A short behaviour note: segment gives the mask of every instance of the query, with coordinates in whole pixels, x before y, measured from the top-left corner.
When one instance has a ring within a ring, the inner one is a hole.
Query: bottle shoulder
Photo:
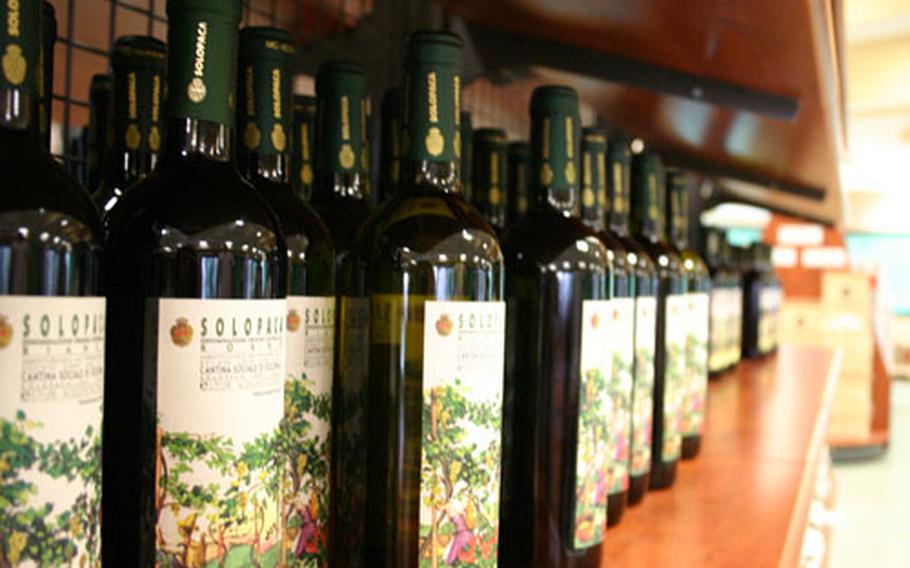
[[[141,243],[146,253],[170,253],[182,248],[215,252],[228,251],[235,255],[256,257],[271,254],[284,249],[284,237],[277,218],[265,201],[250,184],[243,180],[232,163],[214,161],[197,158],[161,165],[124,195],[109,217],[108,245],[132,245]]]
[[[570,217],[550,208],[539,208],[533,210],[507,231],[503,239],[503,248],[507,265],[510,269],[517,270],[531,268],[535,270],[557,272],[606,272],[614,267],[612,257],[606,245],[597,233],[588,228],[580,219]]]
[[[299,194],[288,184],[274,182],[262,179],[256,179],[252,183],[257,190],[261,193],[278,218],[289,247],[289,252],[293,252],[292,242],[305,244],[307,249],[317,249],[324,250],[334,257],[334,245],[327,226],[315,209],[301,198]]]
[[[406,195],[397,195],[385,201],[375,213],[366,221],[358,235],[354,250],[355,257],[370,262],[389,262],[403,266],[419,264],[445,265],[470,264],[492,269],[499,268],[502,263],[502,253],[494,231],[474,208],[459,195],[434,192],[415,193]]]
[[[0,241],[22,240],[22,228],[37,240],[36,245],[44,247],[53,247],[55,243],[64,247],[80,243],[100,245],[102,241],[102,232],[99,217],[85,189],[74,179],[26,133],[4,133],[0,138],[0,231]]]

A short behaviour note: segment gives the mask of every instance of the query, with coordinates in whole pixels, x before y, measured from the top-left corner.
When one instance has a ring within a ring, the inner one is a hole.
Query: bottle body
[[[0,562],[10,566],[51,565],[80,562],[95,565],[100,557],[100,507],[102,476],[99,460],[102,420],[105,341],[105,304],[100,283],[101,232],[99,222],[83,189],[51,158],[37,133],[39,84],[39,47],[41,35],[41,1],[5,3],[0,7],[0,50],[5,56],[0,82],[0,169],[2,176],[0,198],[0,439],[2,448],[3,540]]]
[[[604,402],[611,396],[609,384],[612,364],[604,355],[612,334],[606,330],[611,318],[610,281],[605,248],[577,219],[569,219],[555,211],[533,209],[523,220],[509,229],[503,244],[506,261],[507,334],[503,474],[504,481],[500,564],[504,566],[597,566],[610,506],[609,497],[610,481],[607,414]],[[602,423],[601,438],[597,436],[597,423]]]

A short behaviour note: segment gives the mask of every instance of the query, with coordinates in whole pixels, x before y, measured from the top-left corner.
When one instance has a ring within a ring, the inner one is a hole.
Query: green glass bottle
[[[473,203],[491,226],[495,229],[498,235],[502,235],[506,220],[506,196],[505,192],[507,143],[505,130],[489,128],[475,130],[473,134],[473,158],[465,157],[473,161]]]
[[[458,141],[456,142],[457,154],[459,161],[459,177],[461,185],[461,192],[465,200],[473,204],[473,125],[471,115],[468,111],[460,111],[458,119],[458,125],[460,129],[458,133]]]
[[[86,149],[85,178],[83,182],[87,188],[96,189],[102,180],[105,157],[108,155],[112,128],[111,118],[113,99],[113,77],[108,74],[95,74],[91,79],[89,97],[89,121],[87,134]]]
[[[402,151],[401,134],[402,91],[399,86],[387,90],[383,98],[381,110],[381,137],[378,191],[378,203],[384,203],[397,191],[400,175]]]
[[[676,466],[680,453],[681,391],[685,368],[685,337],[686,325],[684,315],[686,284],[682,272],[682,260],[667,243],[665,227],[665,213],[664,168],[659,156],[646,148],[633,155],[632,166],[631,232],[645,249],[654,262],[658,277],[656,295],[656,332],[654,352],[654,374],[651,467],[649,477],[649,489],[659,489],[671,486],[675,480]]]
[[[609,378],[610,413],[608,417],[609,431],[608,445],[610,456],[608,471],[609,492],[608,527],[613,526],[620,521],[627,505],[629,482],[629,466],[631,455],[632,409],[634,378],[634,338],[635,302],[627,251],[617,235],[605,225],[604,205],[607,200],[607,175],[608,133],[604,128],[587,127],[582,130],[581,153],[582,179],[581,216],[586,225],[596,232],[606,248],[612,267],[610,288],[611,334],[605,347],[610,353],[611,372]]]
[[[648,486],[651,460],[654,374],[654,355],[656,336],[656,312],[657,270],[649,254],[639,242],[631,238],[629,225],[631,174],[631,154],[628,141],[615,132],[608,140],[605,219],[608,229],[619,240],[626,252],[626,265],[630,275],[629,283],[630,293],[634,299],[633,320],[633,386],[632,393],[628,504],[633,506],[642,500]]]
[[[311,203],[330,230],[339,263],[350,250],[358,231],[371,212],[365,166],[369,159],[363,156],[368,151],[364,141],[366,134],[366,81],[363,66],[346,60],[321,64],[316,77],[317,111],[316,124],[316,180],[311,199]]]
[[[108,151],[103,167],[104,173],[100,185],[93,189],[92,200],[104,219],[122,197],[127,188],[150,173],[157,161],[162,142],[162,132],[164,125],[161,109],[165,75],[166,53],[165,44],[156,38],[144,36],[125,36],[117,39],[111,58],[114,87],[111,119],[112,128]]]
[[[530,146],[526,141],[511,142],[508,147],[507,188],[506,202],[507,206],[506,227],[510,226],[518,222],[527,213],[529,205],[528,190],[529,178]]]
[[[247,134],[238,148],[239,170],[263,196],[277,214],[285,235],[288,255],[284,417],[277,445],[282,472],[281,491],[283,496],[278,522],[279,534],[284,535],[279,565],[324,565],[329,561],[327,541],[330,500],[330,428],[335,330],[335,308],[334,285],[335,256],[328,230],[290,181],[290,141],[286,134],[292,131],[292,79],[295,51],[291,35],[284,30],[264,27],[246,27],[240,33],[237,123]]]
[[[533,205],[525,218],[508,230],[503,243],[508,276],[506,281],[507,319],[506,380],[503,467],[503,497],[500,566],[599,566],[608,513],[609,421],[611,352],[607,347],[613,335],[610,290],[613,267],[602,241],[579,220],[580,130],[577,93],[564,86],[546,86],[535,89],[531,102],[531,160]]]
[[[99,281],[102,231],[95,211],[84,190],[49,155],[35,129],[39,77],[39,56],[42,8],[40,0],[0,2],[0,52],[4,61],[0,72],[0,222],[0,488],[0,566],[97,566],[100,556],[100,505],[102,481],[100,462],[105,350],[105,304]]]
[[[399,191],[364,227],[342,269],[342,301],[353,306],[369,301],[368,423],[359,428],[367,433],[366,538],[365,566],[442,565],[475,553],[477,561],[495,562],[497,551],[505,305],[502,301],[502,256],[493,230],[459,193],[458,149],[461,58],[461,39],[443,32],[420,32],[410,35],[405,52],[404,157]],[[341,380],[354,399],[363,376],[342,374]],[[337,420],[353,423],[361,409],[347,405]],[[352,460],[357,471],[357,457],[348,453],[348,437],[341,441],[340,460]],[[358,493],[349,474],[347,487],[340,487],[356,500]],[[354,342],[351,354],[342,344],[341,360],[360,355]],[[358,511],[358,503],[340,504],[340,508]],[[341,461],[338,469],[349,470]]]
[[[726,240],[726,234],[723,230],[712,228],[705,230],[703,238],[704,249],[703,256],[711,273],[709,344],[709,353],[708,368],[710,377],[716,377],[733,367],[735,363],[736,321],[736,308],[738,281],[738,274],[732,270],[730,247]]]
[[[309,95],[297,95],[293,96],[294,112],[292,151],[292,178],[294,187],[298,194],[305,200],[309,200],[311,195],[314,181],[314,151],[316,130],[315,126],[316,108],[316,98]]]
[[[707,265],[698,253],[690,247],[689,212],[689,190],[691,186],[691,179],[684,171],[669,167],[666,171],[667,211],[667,223],[670,242],[682,261],[682,269],[686,284],[686,323],[687,327],[685,352],[686,368],[682,390],[682,442],[681,455],[684,460],[694,458],[700,451],[707,401],[709,321],[711,278]]]
[[[169,0],[168,5],[168,129],[164,153],[154,172],[129,190],[110,216],[105,258],[119,270],[106,272],[109,347],[104,452],[104,564],[111,566],[187,566],[209,561],[221,565],[236,557],[241,564],[260,565],[281,553],[279,514],[285,469],[274,466],[284,459],[279,448],[284,405],[288,254],[280,224],[261,194],[239,175],[232,150],[240,0]]]
[[[43,10],[40,43],[36,74],[37,89],[38,95],[35,100],[37,109],[32,122],[32,126],[36,136],[38,136],[45,148],[50,152],[53,97],[54,62],[54,48],[57,38],[57,29],[56,10],[51,2],[45,1],[41,3]]]

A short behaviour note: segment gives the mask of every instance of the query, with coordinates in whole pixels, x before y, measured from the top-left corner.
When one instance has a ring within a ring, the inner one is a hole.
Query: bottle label
[[[100,562],[101,436],[104,369],[105,298],[0,296],[0,484],[0,515],[3,519],[0,531],[0,556],[13,566],[64,565],[95,565]]]
[[[0,89],[20,89],[31,95],[39,95],[36,91],[39,53],[39,30],[42,6],[41,2],[33,1],[9,1],[0,3],[0,57],[2,61],[0,72]]]
[[[222,564],[229,558],[253,555],[256,562],[278,553],[282,486],[285,469],[274,465],[282,459],[280,446],[286,444],[279,426],[283,416],[287,309],[285,300],[197,299],[158,299],[157,304],[157,452],[155,473],[158,565],[200,565],[209,560]]]
[[[631,476],[638,477],[650,472],[653,417],[653,398],[655,370],[654,365],[656,334],[656,317],[657,307],[656,298],[652,297],[638,297],[635,301],[635,330],[634,335],[635,347],[634,391],[633,399]]]
[[[687,296],[683,294],[671,294],[666,297],[665,351],[666,363],[665,365],[663,419],[662,462],[673,462],[679,457],[681,448],[681,433],[686,367],[686,343],[688,330],[687,315]]]
[[[776,345],[777,339],[777,315],[781,296],[778,288],[762,287],[759,296],[759,302],[760,314],[758,336],[758,348],[760,353],[767,353],[773,350]]]
[[[741,360],[742,348],[743,302],[743,289],[739,286],[731,292],[730,300],[732,305],[733,314],[729,323],[731,331],[730,343],[729,347],[731,363],[735,363]]]
[[[333,421],[336,426],[334,454],[339,461],[336,465],[337,492],[335,497],[339,505],[336,531],[339,540],[334,543],[338,554],[337,558],[341,566],[355,566],[362,561],[364,536],[366,496],[366,409],[366,388],[368,373],[370,310],[370,299],[344,296],[340,299],[339,336],[338,351],[344,355],[339,360],[339,396],[333,402]]]
[[[633,393],[634,334],[628,332],[634,328],[635,310],[635,300],[631,298],[616,298],[611,301],[608,325],[607,349],[611,371],[610,375],[608,405],[610,459],[608,472],[609,494],[616,494],[627,490],[629,483],[629,469],[631,445],[631,409]]]
[[[717,372],[727,367],[730,356],[730,341],[728,337],[731,331],[729,318],[732,314],[730,308],[730,291],[726,288],[715,286],[710,293],[710,320],[709,343],[709,372]]]
[[[582,306],[582,326],[578,396],[576,457],[573,490],[574,500],[571,509],[570,541],[575,549],[584,549],[598,544],[603,541],[607,512],[607,500],[609,488],[608,472],[610,459],[610,407],[611,403],[610,378],[612,367],[612,351],[607,348],[610,340],[612,315],[611,302],[607,300],[585,300]]]
[[[168,108],[170,117],[194,119],[222,124],[233,127],[235,119],[236,63],[238,38],[236,18],[231,14],[218,14],[213,10],[186,7],[170,18],[168,33]]]
[[[505,340],[505,302],[487,302],[427,301],[424,305],[423,350],[421,485],[420,493],[419,534],[421,541],[428,542],[428,557],[420,565],[483,564],[495,565],[498,552],[502,404]]]
[[[279,532],[284,535],[284,557],[289,566],[296,562],[323,564],[327,562],[326,540],[329,511],[330,432],[335,321],[335,301],[333,297],[315,297],[289,296],[286,326],[287,331],[285,397],[285,411],[279,447],[284,467],[282,494],[284,498]]]
[[[684,436],[703,433],[708,383],[708,345],[709,323],[709,304],[710,298],[708,292],[687,293],[687,312],[686,319],[688,326],[685,351],[686,369],[683,391],[683,415],[682,432]]]

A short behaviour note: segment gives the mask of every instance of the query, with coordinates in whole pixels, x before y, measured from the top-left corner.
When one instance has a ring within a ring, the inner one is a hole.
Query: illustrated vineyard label
[[[610,458],[610,419],[612,403],[610,388],[613,350],[609,348],[611,336],[612,306],[610,300],[584,300],[582,307],[582,319],[577,435],[574,493],[570,513],[570,542],[575,549],[584,549],[598,544],[603,541],[606,522],[609,485],[608,474]]]
[[[655,373],[654,362],[656,339],[656,314],[657,308],[656,297],[638,297],[635,301],[635,325],[634,340],[635,358],[633,399],[631,476],[636,477],[642,476],[650,471],[653,421],[653,402]]]
[[[427,301],[424,306],[421,479],[419,525],[420,566],[494,566],[498,553],[502,404],[505,339],[505,303],[499,302]]]
[[[285,413],[278,445],[284,467],[281,492],[284,497],[280,520],[285,562],[289,566],[316,566],[328,564],[327,537],[329,510],[329,489],[330,431],[335,322],[335,301],[333,297],[288,296],[287,301],[287,337],[285,395]]]
[[[666,361],[664,383],[663,425],[662,456],[663,462],[672,462],[679,457],[681,449],[681,432],[686,366],[685,348],[688,329],[687,316],[687,296],[683,294],[671,294],[666,297],[666,314],[665,337]]]
[[[607,337],[608,363],[610,367],[607,414],[609,434],[608,440],[609,448],[608,477],[609,494],[616,494],[628,490],[631,437],[631,411],[633,392],[634,335],[628,331],[634,328],[635,300],[631,298],[616,298],[610,301],[610,308]]]
[[[286,469],[275,465],[286,457],[281,455],[284,396],[287,307],[286,300],[196,299],[159,299],[158,304],[157,357],[157,393],[158,441],[156,465],[157,564],[187,566],[224,565],[229,561],[242,565],[275,566],[281,563],[279,542],[282,525],[281,490]]]
[[[682,407],[683,416],[681,429],[684,436],[700,434],[703,430],[708,383],[708,357],[709,307],[710,297],[706,291],[686,294],[687,322],[688,326],[685,350],[686,368]]]
[[[25,566],[94,566],[100,562],[101,434],[103,399],[105,320],[105,298],[0,296],[0,467],[0,565]]]

